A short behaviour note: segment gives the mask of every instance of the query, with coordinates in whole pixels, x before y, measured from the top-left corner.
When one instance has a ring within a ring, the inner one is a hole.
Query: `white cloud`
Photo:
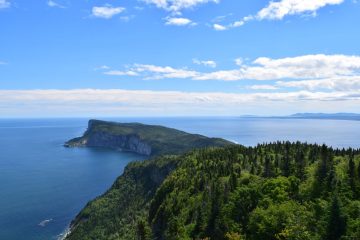
[[[181,10],[192,8],[198,5],[212,2],[214,3],[218,3],[221,1],[219,0],[143,0],[144,2],[148,4],[152,4],[159,8],[160,8],[173,13],[180,13]]]
[[[164,67],[152,65],[142,64],[135,64],[133,68],[130,68],[131,71],[135,71],[135,72],[143,74],[145,80],[154,79],[152,80],[168,78],[169,79],[176,78],[180,79],[191,78],[195,77],[199,74],[195,71],[194,71],[186,69],[179,69],[173,68],[168,66]]]
[[[133,71],[121,71],[113,70],[111,71],[104,72],[105,75],[122,76],[138,76],[138,73]]]
[[[360,56],[332,55],[327,55],[320,54],[316,55],[308,55],[290,58],[274,59],[263,57],[257,59],[250,65],[243,65],[238,69],[214,72],[201,74],[202,75],[196,79],[200,80],[241,80],[245,79],[256,80],[296,79],[309,79],[314,78],[316,79],[340,76],[348,76],[355,75],[360,73]]]
[[[336,55],[328,55],[319,54],[315,55],[308,55],[276,59],[264,57],[257,58],[250,64],[242,64],[236,69],[202,72],[196,71],[186,68],[179,69],[168,66],[164,67],[160,66],[140,64],[136,64],[128,69],[130,70],[139,73],[139,76],[145,79],[187,78],[194,80],[215,80],[228,81],[251,80],[281,80],[285,79],[292,80],[304,80],[329,78],[345,76],[355,76],[360,75],[360,56]]]
[[[242,58],[238,58],[234,60],[236,65],[240,66],[243,65],[243,61],[244,62]]]
[[[197,25],[191,19],[180,17],[173,17],[175,16],[182,15],[182,11],[186,9],[190,9],[202,4],[211,3],[218,3],[221,1],[219,0],[141,0],[147,4],[155,5],[156,7],[164,10],[168,12],[170,12],[170,16],[167,17],[166,20],[165,24],[168,25],[181,26],[185,26],[189,25],[192,26]]]
[[[219,31],[223,31],[228,30],[233,28],[237,28],[242,26],[248,21],[252,20],[254,18],[251,16],[247,16],[242,19],[226,25],[216,24],[213,25],[213,29]]]
[[[232,28],[236,28],[244,25],[245,23],[245,21],[243,20],[238,21],[234,22],[231,26]]]
[[[347,77],[339,77],[324,79],[312,80],[290,81],[285,82],[283,81],[278,81],[275,85],[282,87],[298,88],[305,89],[311,91],[313,91],[319,89],[337,91],[355,91],[360,90],[360,76],[349,76]]]
[[[0,9],[7,8],[9,8],[11,5],[11,3],[7,0],[0,0]]]
[[[315,78],[332,77],[340,75],[352,75],[356,74],[360,72],[360,56],[336,55],[330,55],[319,54],[315,55],[307,55],[295,57],[291,57],[279,59],[274,59],[263,57],[257,59],[252,63],[261,65],[263,69],[268,70],[274,69],[276,72],[277,78]]]
[[[329,5],[338,5],[344,2],[346,0],[282,0],[278,1],[270,1],[269,5],[260,10],[257,14],[247,16],[238,21],[236,21],[227,25],[220,25],[221,30],[226,30],[243,26],[247,22],[254,20],[259,20],[257,21],[266,20],[281,20],[285,17],[289,15],[309,15],[316,16],[319,9]],[[213,26],[215,30],[220,30],[214,27]]]
[[[316,14],[317,10],[324,7],[328,5],[336,5],[340,4],[344,2],[344,0],[282,0],[277,2],[271,1],[268,6],[262,9],[257,13],[256,18],[259,20],[267,19],[270,20],[279,20],[283,19],[286,15],[294,15],[307,13]]]
[[[213,28],[217,31],[224,31],[228,29],[226,26],[219,24],[213,24]]]
[[[3,61],[0,61],[0,65],[6,65],[7,63]]]
[[[167,18],[166,19],[166,23],[164,24],[168,25],[181,26],[190,25],[194,25],[196,24],[192,22],[192,20],[185,18],[179,18],[169,17]]]
[[[217,64],[215,61],[211,60],[203,60],[193,59],[193,63],[198,65],[202,65],[208,67],[214,68],[218,65]]]
[[[103,90],[97,89],[75,89],[71,90],[0,90],[0,115],[4,117],[21,116],[61,116],[87,116],[92,115],[111,116],[148,115],[210,115],[259,114],[275,114],[287,112],[301,111],[306,109],[310,111],[358,111],[360,100],[360,90],[345,92],[313,92],[305,91],[282,93],[275,92],[267,93],[239,93],[199,92],[161,91],[112,89]]]
[[[278,88],[278,87],[271,85],[254,85],[246,87],[249,89],[256,90],[277,90]]]
[[[118,14],[122,13],[125,9],[126,8],[120,7],[113,7],[110,5],[107,5],[99,7],[97,6],[96,6],[92,8],[92,15],[96,17],[102,18],[109,19]]]
[[[66,7],[52,0],[49,0],[47,3],[48,6],[51,7],[64,8]]]

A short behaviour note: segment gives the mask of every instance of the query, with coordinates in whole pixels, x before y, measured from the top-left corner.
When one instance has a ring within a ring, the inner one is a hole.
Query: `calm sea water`
[[[61,146],[66,140],[81,135],[87,127],[87,119],[45,119],[41,120],[0,120],[0,239],[19,240],[26,239],[30,240],[57,239],[84,205],[90,200],[106,191],[121,173],[128,162],[143,159],[138,155],[98,149],[75,148],[71,149]],[[280,140],[302,141],[324,143],[337,147],[360,147],[360,141],[358,137],[360,130],[360,121],[322,120],[268,119],[234,118],[129,118],[125,119],[110,119],[126,122],[138,122],[163,125],[194,133],[198,133],[213,137],[220,137],[246,145],[255,145],[259,143]]]

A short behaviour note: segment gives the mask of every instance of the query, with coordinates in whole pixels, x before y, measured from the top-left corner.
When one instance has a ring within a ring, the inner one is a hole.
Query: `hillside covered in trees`
[[[219,148],[210,148],[195,150],[184,155],[159,157],[155,159],[131,164],[106,194],[92,202],[81,212],[73,223],[71,233],[67,239],[179,239],[278,240],[287,239],[292,240],[321,239],[360,239],[360,161],[359,150],[348,149],[336,150],[328,147],[303,143],[278,142],[276,143],[259,145],[255,147],[231,146]]]

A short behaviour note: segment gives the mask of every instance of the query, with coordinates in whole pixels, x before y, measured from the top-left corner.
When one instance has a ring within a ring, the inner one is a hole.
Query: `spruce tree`
[[[350,154],[349,161],[348,173],[349,177],[349,183],[351,188],[354,193],[355,189],[355,167],[354,158],[353,154]]]
[[[345,233],[346,225],[344,217],[342,215],[339,200],[335,193],[334,195],[331,203],[330,210],[328,224],[326,238],[324,239],[331,240],[339,240],[344,233]]]

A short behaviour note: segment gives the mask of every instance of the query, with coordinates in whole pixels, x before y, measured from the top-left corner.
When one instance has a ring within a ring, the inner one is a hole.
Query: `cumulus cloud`
[[[261,114],[275,114],[278,108],[284,111],[287,107],[291,113],[295,109],[302,109],[306,108],[313,111],[326,110],[331,106],[331,111],[353,111],[353,109],[357,109],[360,102],[360,90],[345,92],[314,92],[304,91],[281,93],[277,92],[267,93],[237,93],[200,92],[160,91],[138,90],[109,89],[105,90],[97,89],[74,89],[72,90],[0,90],[0,110],[1,116],[15,116],[27,114],[34,114],[41,115],[45,112],[51,116],[56,116],[60,114],[70,116],[87,116],[95,114],[116,116],[117,115],[205,115],[228,115],[250,113],[255,113],[259,114],[256,109],[261,109]]]
[[[198,5],[212,2],[214,3],[218,3],[221,1],[219,0],[143,0],[144,2],[148,4],[152,4],[159,8],[160,8],[173,13],[180,13],[181,10],[192,8]]]
[[[360,72],[360,56],[332,55],[327,55],[320,54],[316,55],[308,55],[296,57],[277,59],[273,59],[265,57],[261,57],[253,61],[251,65],[241,65],[239,69],[218,71],[217,72],[203,73],[193,80],[223,80],[234,81],[247,79],[250,80],[265,80],[288,79],[309,79],[314,78],[316,79],[340,76],[349,76],[357,74]]]
[[[193,63],[198,65],[202,65],[208,67],[214,68],[218,65],[217,64],[215,61],[211,60],[203,60],[193,59]]]
[[[242,26],[247,22],[243,19],[243,20],[236,21],[232,23],[227,25],[217,24],[218,23],[214,24],[213,25],[213,29],[217,31],[223,31],[228,30],[232,28],[236,28]]]
[[[229,28],[225,26],[220,24],[213,24],[213,28],[217,31],[223,31],[228,29]]]
[[[9,8],[11,5],[11,3],[7,0],[0,0],[0,9],[7,8]]]
[[[360,90],[360,76],[349,76],[347,77],[339,77],[324,79],[312,80],[290,81],[285,82],[283,81],[278,81],[275,85],[282,87],[295,88],[299,88],[308,90],[313,91],[319,89],[337,91],[353,91]]]
[[[286,15],[294,15],[308,13],[316,14],[317,10],[324,7],[328,5],[336,5],[340,4],[344,2],[344,0],[283,0],[276,2],[270,2],[268,6],[262,9],[257,13],[256,18],[260,20],[266,19],[271,20],[279,20],[283,19]]]
[[[133,71],[123,71],[111,70],[113,71],[108,71],[103,74],[107,75],[120,76],[138,76],[138,73]]]
[[[344,2],[346,0],[282,0],[278,1],[271,1],[267,6],[263,8],[254,15],[250,15],[245,17],[240,20],[234,22],[227,25],[220,25],[222,30],[226,30],[243,26],[247,22],[254,20],[262,21],[263,20],[282,20],[284,17],[292,15],[301,15],[305,14],[309,15],[316,16],[318,10],[329,5],[338,5]],[[220,30],[214,25],[213,28],[216,30]]]
[[[182,17],[173,17],[175,16],[182,15],[182,11],[186,9],[190,9],[202,4],[211,3],[218,3],[221,1],[219,0],[141,0],[147,4],[153,5],[170,13],[170,14],[171,15],[164,19],[166,20],[165,25],[180,26],[195,26],[196,24],[190,19]]]
[[[186,78],[194,80],[213,80],[228,81],[251,80],[292,80],[303,80],[331,78],[345,76],[355,76],[360,75],[360,56],[336,55],[330,55],[319,54],[315,55],[308,55],[276,59],[265,57],[258,58],[249,64],[245,64],[239,60],[237,62],[239,66],[236,69],[201,72],[185,68],[175,68],[168,66],[165,67],[161,66],[141,64],[137,64],[130,66],[128,70],[136,72],[142,77],[148,79]]]
[[[195,25],[195,24],[192,20],[185,18],[172,17],[168,17],[167,19],[166,17],[166,23],[164,24],[168,25],[181,26],[191,25]]]
[[[135,64],[134,66],[130,68],[130,71],[133,71],[137,73],[141,76],[142,76],[144,80],[155,80],[167,78],[168,79],[174,78],[181,79],[191,78],[196,77],[198,73],[196,71],[185,69],[186,68],[181,69],[177,69],[172,67],[166,66],[165,67],[153,65],[143,64]]]
[[[95,17],[109,19],[113,17],[118,14],[122,13],[125,9],[126,8],[120,7],[113,7],[110,5],[106,5],[102,6],[96,6],[92,8],[92,15]]]

